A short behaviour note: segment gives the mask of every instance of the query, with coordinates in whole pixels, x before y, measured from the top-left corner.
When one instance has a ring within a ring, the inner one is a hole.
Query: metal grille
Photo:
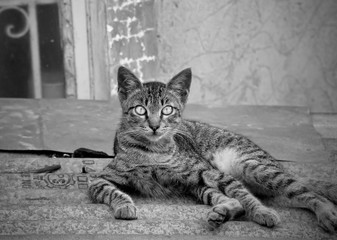
[[[42,85],[41,68],[41,56],[40,49],[41,49],[39,37],[38,22],[37,10],[39,6],[47,4],[57,4],[58,0],[2,0],[0,3],[0,16],[7,14],[11,11],[16,13],[16,15],[21,15],[22,21],[21,26],[16,26],[12,23],[5,23],[5,29],[0,29],[0,31],[4,31],[6,36],[14,41],[21,38],[29,36],[30,56],[30,64],[32,80],[31,85],[31,96],[35,98],[39,98],[43,97]],[[55,31],[59,31],[59,29],[55,29]]]

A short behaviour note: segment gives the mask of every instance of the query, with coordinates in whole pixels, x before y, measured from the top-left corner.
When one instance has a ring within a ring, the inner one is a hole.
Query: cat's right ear
[[[187,68],[176,75],[168,82],[167,87],[167,88],[171,91],[179,98],[183,105],[186,103],[190,89],[191,82],[192,78],[192,75],[191,68]]]
[[[120,101],[123,101],[127,99],[130,93],[138,89],[140,89],[142,88],[142,84],[138,78],[128,69],[122,66],[120,66],[118,70],[117,79],[118,77],[118,94]]]

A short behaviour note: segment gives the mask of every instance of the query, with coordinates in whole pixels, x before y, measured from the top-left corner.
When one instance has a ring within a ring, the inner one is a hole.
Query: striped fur
[[[156,197],[189,194],[205,204],[213,206],[208,214],[207,221],[213,226],[217,226],[244,213],[253,221],[265,226],[272,227],[280,223],[280,218],[276,211],[263,205],[254,194],[273,196],[281,196],[291,203],[303,208],[307,208],[315,213],[321,227],[328,231],[336,231],[337,225],[337,210],[331,200],[336,203],[337,196],[336,187],[328,186],[333,190],[326,194],[316,190],[303,184],[292,175],[284,171],[283,167],[269,154],[247,138],[238,134],[200,122],[182,119],[182,114],[188,95],[191,79],[191,72],[189,68],[177,74],[168,84],[157,82],[151,82],[143,84],[128,70],[122,67],[118,70],[118,89],[123,113],[120,126],[116,133],[114,148],[116,156],[108,166],[103,170],[89,188],[89,194],[93,201],[111,206],[114,210],[116,218],[125,219],[137,219],[136,208],[130,196],[120,190],[117,186],[128,186],[147,196]]]

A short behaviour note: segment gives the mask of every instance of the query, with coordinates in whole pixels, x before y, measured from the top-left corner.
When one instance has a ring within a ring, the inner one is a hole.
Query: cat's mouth
[[[160,133],[156,131],[157,132],[153,132],[149,134],[148,133],[148,138],[151,140],[158,140],[165,134]]]
[[[157,132],[153,132],[149,135],[152,137],[159,137],[163,134]]]

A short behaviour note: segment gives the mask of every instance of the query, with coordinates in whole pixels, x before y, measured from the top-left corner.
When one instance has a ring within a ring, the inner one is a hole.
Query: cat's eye
[[[146,114],[146,109],[142,106],[139,105],[134,108],[135,113],[142,116]]]
[[[162,114],[165,115],[171,115],[172,114],[174,109],[173,108],[172,106],[168,105],[169,106],[165,106],[162,110]]]

